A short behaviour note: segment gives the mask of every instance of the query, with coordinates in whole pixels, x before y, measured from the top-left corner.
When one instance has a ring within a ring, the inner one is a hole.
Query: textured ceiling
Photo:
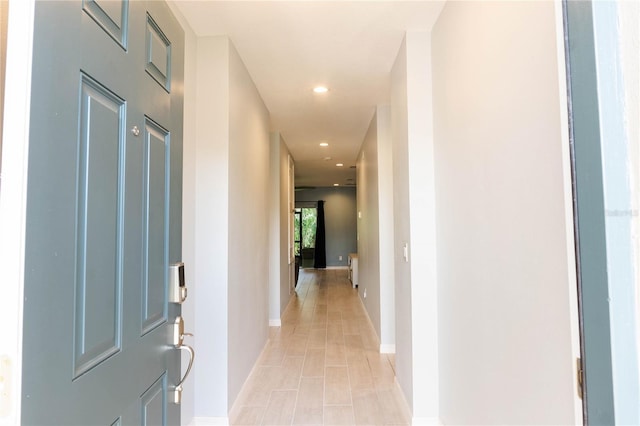
[[[272,130],[280,131],[294,158],[296,165],[296,186],[330,186],[336,183],[343,185],[355,182],[355,161],[376,105],[389,103],[389,74],[405,32],[409,30],[430,31],[443,5],[442,1],[202,1],[176,0],[175,4],[198,36],[228,35],[244,62],[270,112]],[[328,93],[316,94],[311,91],[316,85],[325,85],[330,89]],[[324,148],[318,146],[322,140],[330,144]],[[344,168],[336,167],[336,163],[344,163]]]

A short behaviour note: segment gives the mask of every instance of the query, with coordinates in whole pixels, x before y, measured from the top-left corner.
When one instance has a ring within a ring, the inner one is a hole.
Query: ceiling
[[[296,166],[296,186],[355,185],[355,162],[376,106],[389,102],[389,75],[406,30],[430,30],[443,6],[444,1],[247,1],[175,0],[175,4],[198,36],[227,35],[232,41],[254,81],[270,113],[272,130],[280,132],[294,158]],[[328,93],[316,94],[311,90],[318,85],[329,87]],[[319,147],[322,141],[329,143],[329,147]]]

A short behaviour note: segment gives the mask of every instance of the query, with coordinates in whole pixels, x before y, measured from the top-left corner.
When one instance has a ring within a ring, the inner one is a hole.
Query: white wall
[[[397,378],[417,423],[436,423],[438,419],[438,332],[435,231],[435,202],[431,92],[431,72],[430,35],[425,32],[407,32],[391,72],[391,132],[393,152],[394,232],[396,339],[396,370]],[[408,254],[407,259],[403,256],[406,245]]]
[[[197,357],[195,371],[195,418],[225,418],[267,339],[268,323],[268,251],[269,223],[263,207],[269,205],[269,114],[237,52],[227,37],[204,37],[197,40],[197,89],[195,106],[196,126],[195,146],[188,156],[195,161],[195,189],[191,198],[195,203],[194,248],[195,258],[194,283],[197,293],[195,313],[195,346]]]
[[[290,269],[288,252],[289,248],[289,217],[290,213],[289,204],[289,152],[285,142],[279,132],[273,132],[270,137],[271,150],[270,155],[270,239],[269,261],[270,263],[269,272],[269,325],[279,326],[281,316],[288,303],[292,293],[290,286]]]
[[[358,261],[358,291],[371,321],[378,336],[380,336],[380,268],[379,235],[378,188],[377,115],[374,114],[365,137],[356,163],[357,173],[357,208],[358,212],[357,229],[358,239],[357,243]],[[363,298],[366,291],[367,298]]]
[[[195,417],[226,417],[229,400],[227,387],[228,375],[228,295],[230,260],[228,252],[229,232],[229,132],[229,40],[224,37],[198,38],[195,161],[195,266],[194,283],[197,293],[196,303],[195,348],[197,356],[194,373],[195,385]]]
[[[640,19],[640,2],[619,2],[617,6],[620,22],[620,29],[619,36],[620,42],[622,69],[624,81],[624,95],[626,130],[626,137],[629,143],[632,195],[632,210],[640,211],[640,71],[640,54],[640,27],[637,23]],[[634,247],[636,254],[636,264],[640,267],[640,219],[640,215],[636,215],[634,221]],[[640,294],[640,283],[636,283],[638,289]],[[637,342],[640,346],[640,337]]]
[[[379,338],[382,352],[395,352],[395,321],[393,241],[393,169],[390,132],[390,106],[378,106],[364,140],[357,160],[357,196],[358,210],[361,216],[358,220],[359,292]],[[366,288],[367,298],[363,297]]]
[[[408,210],[408,194],[409,180],[407,166],[408,157],[406,144],[407,138],[407,61],[406,42],[404,39],[391,72],[391,120],[393,152],[394,188],[394,264],[396,319],[396,377],[410,406],[413,406],[413,357],[412,350],[413,330],[411,306],[411,293],[410,270],[403,258],[403,245],[408,241],[410,228]]]
[[[638,351],[638,293],[635,285],[637,264],[633,260],[633,237],[634,213],[632,200],[630,147],[637,147],[638,101],[637,95],[638,57],[638,27],[639,9],[632,4],[624,5],[611,2],[595,2],[592,9],[593,15],[594,41],[597,73],[598,115],[602,161],[608,285],[613,397],[616,424],[640,424],[640,383]],[[631,30],[628,14],[634,23],[635,31]],[[591,376],[587,361],[587,379]],[[588,334],[594,333],[591,327]]]
[[[620,22],[619,34],[621,63],[623,77],[626,135],[629,146],[629,163],[631,174],[631,209],[636,212],[640,211],[640,53],[640,25],[640,2],[619,2],[617,5]],[[632,221],[632,231],[633,247],[635,251],[635,270],[640,272],[640,214],[636,214]],[[640,317],[640,274],[636,273],[635,283],[636,303],[636,317]],[[635,338],[640,353],[640,334]]]
[[[377,140],[378,162],[378,199],[380,270],[380,334],[381,352],[395,353],[395,288],[394,265],[394,232],[393,201],[394,185],[391,132],[391,110],[389,105],[377,106]]]
[[[269,236],[269,140],[269,113],[233,44],[229,41],[229,181],[228,250],[229,262],[228,299],[229,343],[228,366],[229,409],[235,400],[266,342],[268,336]]]
[[[574,372],[576,336],[572,334],[571,304],[575,303],[575,280],[571,278],[575,265],[570,255],[570,195],[566,179],[569,163],[564,151],[566,125],[563,121],[562,63],[558,61],[557,44],[562,35],[557,33],[554,2],[448,2],[433,29],[433,97],[434,101],[438,269],[440,392],[440,416],[443,424],[580,424]]]

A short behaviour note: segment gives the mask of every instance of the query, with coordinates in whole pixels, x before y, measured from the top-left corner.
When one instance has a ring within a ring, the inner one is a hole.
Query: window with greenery
[[[300,228],[301,224],[301,209],[296,207],[294,214],[294,250],[295,256],[300,256],[301,236],[301,232]]]
[[[296,256],[302,256],[302,249],[315,248],[315,238],[317,214],[316,208],[296,208],[294,215],[294,247]]]

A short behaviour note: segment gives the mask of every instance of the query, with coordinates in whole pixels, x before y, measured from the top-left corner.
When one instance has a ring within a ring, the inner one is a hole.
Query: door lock
[[[187,296],[187,288],[185,284],[184,262],[178,262],[170,266],[169,277],[169,301],[173,303],[182,304],[186,300]]]
[[[184,337],[187,336],[193,336],[193,333],[184,333],[184,321],[182,317],[178,316],[174,322],[173,337],[172,342],[175,347],[178,348],[183,345]]]

